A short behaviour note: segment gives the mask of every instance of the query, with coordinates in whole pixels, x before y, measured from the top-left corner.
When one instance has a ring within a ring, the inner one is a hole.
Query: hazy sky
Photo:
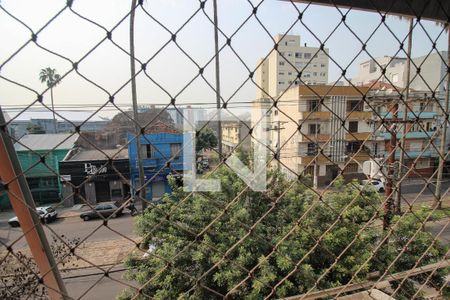
[[[69,72],[55,90],[55,105],[99,105],[108,100],[108,94],[71,70],[72,64],[67,60],[50,53],[31,42],[11,59],[6,61],[31,38],[31,31],[0,9],[0,38],[1,42],[0,59],[1,68],[0,89],[0,105],[29,105],[36,97],[34,93],[5,79],[13,80],[40,93],[47,87],[38,80],[39,69],[49,66],[57,69],[59,74],[64,75]],[[96,49],[92,50],[106,35],[105,30],[81,18],[67,8],[38,34],[37,44],[72,61],[78,61],[91,51],[79,64],[79,73],[115,96],[118,103],[131,104],[130,85],[121,88],[130,77],[129,56],[108,40],[102,42]],[[136,15],[136,57],[143,62],[153,57],[147,67],[148,75],[165,89],[172,96],[177,95],[198,72],[198,68],[171,42],[157,56],[153,56],[170,38],[170,34],[147,15],[138,7]],[[177,35],[177,42],[199,65],[203,65],[213,57],[214,51],[213,26],[202,11],[195,13],[199,7],[199,0],[146,0],[143,6],[146,11],[170,30],[175,31],[192,16],[191,20]],[[304,13],[303,22],[309,29],[299,23],[289,30],[298,17],[297,9],[289,2],[265,0],[256,12],[259,19],[271,35],[288,32],[301,35],[301,41],[311,46],[321,45],[316,37],[322,41],[334,30],[341,20],[341,14],[334,8],[309,5]],[[75,12],[110,30],[114,27],[112,38],[116,44],[128,50],[129,17],[116,27],[117,23],[130,11],[130,1],[116,0],[101,1],[75,0],[72,7]],[[234,94],[239,87],[248,77],[248,71],[230,48],[226,47],[220,54],[222,96],[227,100],[233,95],[231,102],[250,101],[255,98],[256,88],[250,81]],[[232,38],[232,46],[249,68],[253,69],[258,58],[265,56],[274,47],[269,35],[253,16]],[[48,0],[33,1],[3,0],[1,6],[36,32],[65,6],[66,1]],[[326,43],[332,57],[343,67],[347,67],[361,48],[361,44],[342,23]],[[219,0],[219,26],[229,37],[253,11],[251,5],[244,0]],[[379,24],[381,18],[379,14],[351,10],[348,15],[346,23],[362,40],[366,40]],[[367,50],[374,56],[395,55],[400,45],[385,25],[381,25],[367,44]],[[177,97],[177,103],[215,103],[214,91],[199,77]],[[413,56],[426,55],[431,49],[432,44],[422,26],[434,40],[442,30],[432,22],[423,21],[414,31]],[[138,75],[138,87],[139,103],[168,103],[171,97],[149,79],[144,73]],[[403,40],[407,34],[408,22],[391,16],[386,23],[399,40]],[[368,55],[362,52],[349,67],[348,77],[355,76],[359,63],[368,59]],[[335,63],[330,61],[329,80],[334,82],[341,72]],[[214,87],[214,61],[205,68],[205,76]],[[446,38],[444,33],[437,41],[437,49],[446,50]],[[206,3],[205,11],[212,19],[212,0]],[[45,102],[49,104],[50,99],[48,91],[44,96]],[[301,12],[307,5],[296,5]],[[314,31],[315,37],[308,31]]]

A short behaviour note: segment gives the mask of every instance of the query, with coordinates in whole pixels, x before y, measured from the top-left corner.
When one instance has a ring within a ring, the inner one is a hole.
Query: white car
[[[378,180],[370,179],[372,180],[362,180],[361,188],[365,189],[370,188],[372,188],[376,190],[377,192],[382,193],[385,191],[384,183],[382,181]]]
[[[37,207],[36,210],[41,220],[45,222],[45,223],[49,223],[57,219],[57,212],[53,207],[49,206],[44,206],[46,207]],[[8,223],[13,227],[19,227],[20,225],[19,221],[17,216],[14,217],[8,220]]]

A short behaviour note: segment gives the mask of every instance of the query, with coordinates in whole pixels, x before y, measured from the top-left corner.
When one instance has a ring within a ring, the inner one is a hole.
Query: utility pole
[[[450,74],[447,73],[446,88],[446,93],[445,97],[444,110],[445,108],[444,114],[442,126],[443,126],[441,134],[439,152],[440,152],[437,178],[436,187],[436,200],[435,207],[441,208],[442,204],[441,198],[442,196],[442,181],[444,165],[446,160],[447,152],[446,146],[447,142],[446,140],[447,134],[447,127],[449,123],[449,98],[450,78]],[[450,31],[447,32],[448,38],[448,49],[447,64],[450,65]]]
[[[319,154],[318,136],[317,128],[316,126],[315,135],[315,154],[313,162],[313,184],[313,188],[316,189],[318,188],[318,182],[317,157],[318,152]]]
[[[135,134],[137,149],[137,159],[139,178],[139,183],[136,190],[138,190],[142,206],[142,212],[147,208],[145,185],[145,177],[142,158],[141,139],[141,129],[139,121],[137,105],[137,99],[136,82],[135,75],[136,77],[135,64],[134,35],[134,26],[135,16],[136,0],[132,0],[130,18],[130,63],[131,77],[132,97],[133,113],[133,117],[136,123],[135,126]],[[133,198],[135,197],[133,194]]]
[[[399,163],[398,176],[397,181],[401,178],[402,174],[402,170],[404,165],[404,155],[406,143],[407,126],[408,114],[408,106],[407,104],[409,99],[410,75],[411,56],[412,42],[413,18],[409,18],[408,48],[407,51],[408,55],[406,63],[406,69],[407,73],[406,82],[405,98],[404,105],[404,112],[403,121],[404,121],[401,141],[401,145]],[[401,192],[402,188],[401,186],[401,182],[399,182],[397,188],[395,210],[396,213],[399,214],[401,213]]]
[[[221,112],[221,107],[220,84],[220,71],[219,48],[218,24],[218,15],[217,0],[213,0],[213,8],[214,14],[213,18],[214,22],[214,30],[215,52],[215,65],[216,95],[216,100],[218,112],[218,147],[219,157],[221,161],[223,159],[222,140]]]
[[[280,170],[281,166],[281,161],[280,163],[281,157],[281,138],[280,133],[281,135],[281,130],[280,125],[281,127],[281,123],[278,117],[277,126],[277,161],[277,169]]]
[[[388,151],[389,154],[387,167],[388,167],[386,183],[385,194],[384,212],[383,225],[383,229],[386,230],[389,228],[392,216],[393,200],[393,194],[394,178],[395,174],[394,170],[395,168],[395,158],[397,138],[396,136],[397,134],[396,129],[398,118],[398,101],[393,106],[391,110],[392,117],[392,121],[390,125],[389,131],[391,135]]]

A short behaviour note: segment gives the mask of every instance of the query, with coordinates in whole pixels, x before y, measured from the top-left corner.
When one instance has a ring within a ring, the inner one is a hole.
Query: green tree
[[[196,142],[196,151],[197,153],[203,150],[215,148],[218,144],[218,140],[212,129],[208,127],[204,127],[197,133]]]
[[[311,288],[324,289],[348,283],[359,268],[356,280],[364,280],[369,272],[380,271],[389,266],[400,252],[402,240],[395,236],[374,256],[373,252],[385,234],[379,226],[367,226],[367,222],[379,219],[381,199],[377,192],[368,191],[361,194],[354,183],[344,185],[342,180],[338,180],[333,192],[325,193],[320,200],[316,194],[298,181],[293,182],[276,172],[270,173],[267,192],[255,192],[247,188],[234,172],[223,166],[210,176],[221,180],[222,188],[221,193],[196,193],[189,196],[182,188],[176,187],[171,195],[166,195],[161,204],[146,210],[144,214],[136,218],[136,232],[145,239],[143,245],[151,244],[154,249],[150,256],[143,258],[139,255],[129,257],[125,265],[131,269],[125,274],[126,278],[145,285],[141,293],[160,299],[174,299],[178,298],[207,299],[220,298],[210,289],[224,295],[231,291],[231,299],[260,299],[271,293],[271,288],[282,281],[275,291],[274,298],[306,293]],[[411,262],[431,244],[425,233],[410,244],[412,248],[405,257],[395,263],[392,272],[411,268]],[[398,220],[402,235],[412,237],[415,227],[414,220],[409,217]],[[420,265],[442,258],[443,250],[436,242],[431,249],[432,257],[425,260]],[[121,294],[120,299],[130,299],[135,295],[130,289]],[[299,261],[297,271],[283,280],[296,266]],[[248,271],[255,268],[250,277]]]
[[[50,88],[51,96],[51,105],[52,109],[53,117],[54,132],[57,133],[57,126],[55,114],[54,105],[53,88],[58,84],[60,83],[61,76],[57,73],[56,69],[55,69],[48,67],[46,68],[41,70],[39,74],[39,78],[42,83],[46,83],[48,88]]]

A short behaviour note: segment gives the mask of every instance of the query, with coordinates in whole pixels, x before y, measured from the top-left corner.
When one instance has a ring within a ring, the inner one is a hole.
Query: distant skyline
[[[263,1],[257,12],[257,16],[269,33],[265,32],[254,16],[232,37],[231,45],[248,67],[253,71],[259,58],[267,55],[274,46],[269,35],[289,33],[301,35],[301,43],[316,47],[327,37],[342,19],[336,8],[310,5],[303,14],[303,21],[316,37],[311,34],[306,27],[298,23],[289,31],[290,26],[298,17],[296,7],[302,12],[306,6],[283,1]],[[29,105],[35,98],[35,94],[4,79],[13,80],[40,93],[47,87],[39,81],[38,75],[41,68],[54,67],[62,77],[73,67],[68,61],[49,53],[30,43],[9,61],[5,63],[30,37],[30,31],[0,9],[0,37],[2,48],[0,55],[1,74],[0,83],[0,105]],[[147,73],[171,95],[168,95],[142,73],[137,78],[139,103],[162,104],[170,102],[198,72],[198,68],[172,42],[147,65]],[[37,36],[37,42],[44,47],[77,62],[100,41],[106,36],[105,31],[82,19],[66,9]],[[130,77],[128,56],[109,41],[105,41],[79,64],[79,72],[115,96],[116,101],[125,105],[131,105],[130,85],[123,86]],[[200,10],[177,35],[176,41],[201,67],[214,56],[213,26]],[[249,81],[237,92],[238,87],[248,78],[248,72],[230,48],[226,47],[220,54],[222,97],[231,103],[252,101],[256,94],[256,86]],[[54,90],[56,107],[63,105],[101,105],[109,99],[108,94],[71,71]],[[36,32],[64,6],[66,1],[47,0],[37,1],[3,0],[0,5]],[[73,10],[103,26],[109,30],[129,12],[131,2],[119,0],[100,1],[74,0]],[[176,31],[199,7],[199,1],[165,0],[146,0],[143,5],[144,9],[171,30]],[[136,15],[136,56],[141,61],[147,61],[171,36],[138,7]],[[360,51],[361,44],[342,23],[325,44],[334,60],[343,67],[347,66]],[[219,11],[219,26],[229,37],[252,12],[252,8],[247,1],[239,0],[218,1]],[[367,50],[375,57],[386,55],[405,57],[403,52],[397,53],[400,46],[383,23],[367,45]],[[346,23],[364,42],[382,20],[379,14],[352,10],[347,14]],[[177,97],[177,103],[215,103],[215,92],[199,77]],[[415,29],[413,37],[413,56],[427,55],[433,45],[419,24]],[[112,40],[128,52],[129,18],[126,18],[112,33]],[[409,22],[392,16],[387,18],[386,24],[401,40],[405,39]],[[350,65],[347,72],[348,78],[355,77],[359,63],[369,59],[368,54],[362,53]],[[429,21],[421,21],[422,25],[434,41],[442,29]],[[341,72],[335,63],[330,59],[329,82],[337,80]],[[204,75],[214,87],[214,60],[205,68]],[[446,32],[436,42],[437,50],[446,50]],[[205,11],[212,18],[212,1],[207,1]],[[44,96],[45,104],[50,105],[49,90]],[[221,36],[221,46],[226,40]]]

